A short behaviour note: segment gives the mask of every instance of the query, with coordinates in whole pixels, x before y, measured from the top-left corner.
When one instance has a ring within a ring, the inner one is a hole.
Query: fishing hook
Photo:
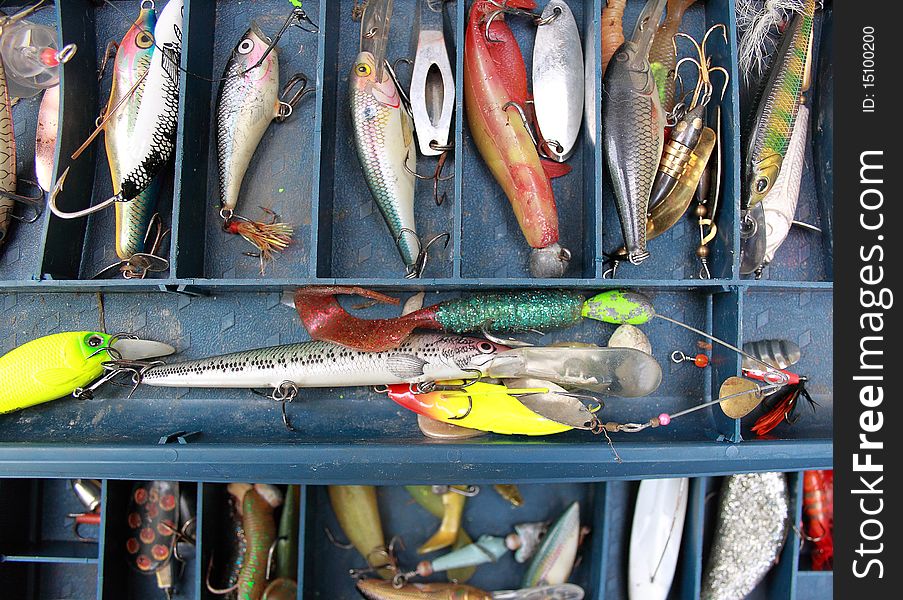
[[[296,432],[298,431],[291,423],[288,418],[286,410],[286,404],[294,401],[298,394],[298,388],[296,384],[289,380],[285,380],[275,387],[269,397],[273,400],[281,404],[281,410],[282,420],[285,426],[289,431]]]
[[[487,42],[492,43],[502,43],[502,40],[498,40],[494,39],[489,35],[492,22],[501,14],[508,14],[530,18],[536,26],[546,25],[557,19],[561,13],[561,9],[556,7],[553,12],[549,17],[543,18],[541,14],[518,8],[508,7],[508,0],[503,0],[501,3],[496,0],[489,0],[489,3],[497,7],[499,9],[487,14],[484,35]]]
[[[27,184],[27,186],[40,191],[39,193],[32,196],[19,195],[12,192],[0,191],[0,196],[4,197],[24,206],[32,213],[28,216],[18,215],[14,213],[9,216],[21,222],[30,224],[35,222],[40,218],[43,213],[44,192],[36,182],[25,179],[18,179],[18,181]]]
[[[118,52],[119,46],[119,42],[112,40],[107,44],[101,64],[98,70],[98,81],[102,80],[105,74],[106,68],[110,59],[114,57]]]
[[[171,229],[164,227],[158,212],[151,217],[144,239],[144,243],[146,248],[156,225],[156,232],[154,239],[147,252],[138,252],[126,259],[121,260],[102,269],[90,279],[99,279],[118,269],[126,279],[145,279],[148,273],[164,272],[169,269],[169,261],[158,254],[162,241],[170,234]]]
[[[443,169],[449,155],[449,150],[445,149],[439,156],[436,168],[433,174],[428,176],[419,174],[407,165],[408,159],[410,155],[408,151],[403,166],[404,170],[413,176],[417,179],[427,181],[433,181],[433,195],[436,206],[441,206],[447,198],[447,192],[443,192],[441,196],[439,194],[439,182],[453,179],[454,175],[443,177],[442,174]],[[431,140],[430,147],[436,149],[442,147]]]
[[[537,136],[526,115],[524,108],[518,103],[512,100],[503,105],[502,109],[506,111],[510,108],[514,108],[522,119],[525,128],[532,142],[541,156],[548,159],[552,159],[552,156],[547,152],[547,148],[554,147],[557,154],[562,154],[564,150],[563,146],[558,141],[543,139],[539,141]]]
[[[304,72],[299,72],[294,75],[287,81],[282,90],[279,101],[279,107],[277,115],[275,119],[278,123],[284,123],[293,113],[295,108],[302,98],[311,93],[315,92],[315,88],[308,88],[309,78]],[[293,91],[296,86],[299,88],[289,100],[284,99]]]
[[[213,551],[211,551],[211,555],[208,564],[205,577],[205,584],[208,591],[215,595],[226,595],[238,589],[238,585],[237,583],[230,587],[220,589],[212,587],[210,580],[210,576],[212,571],[214,559]]]
[[[505,338],[495,335],[490,332],[490,328],[493,322],[492,320],[488,320],[481,324],[480,329],[482,335],[492,342],[497,344],[514,348],[523,347],[532,347],[536,345],[513,338]],[[531,330],[532,333],[535,333],[541,336],[544,335],[542,332]]]
[[[426,268],[428,261],[428,252],[431,246],[438,242],[439,240],[444,239],[443,249],[447,248],[450,242],[450,233],[446,232],[435,235],[424,244],[410,229],[403,228],[396,241],[396,245],[400,241],[400,237],[406,232],[414,234],[420,249],[415,263],[405,276],[406,279],[417,279],[421,278]]]
[[[457,486],[449,485],[431,485],[431,492],[436,495],[443,495],[447,493],[455,493],[469,498],[477,496],[480,492],[480,487],[476,485]]]
[[[409,116],[413,117],[413,111],[410,99],[408,95],[405,91],[399,80],[393,63],[391,63],[386,59],[384,62],[385,67],[399,94],[399,97],[402,105]],[[410,59],[404,58],[400,58],[394,62],[411,62]]]
[[[468,406],[464,414],[455,416],[451,416],[447,417],[449,421],[456,420],[460,420],[464,419],[469,416],[472,412],[473,408],[473,396],[469,394],[465,395],[465,396],[468,401]]]
[[[335,546],[341,549],[345,550],[349,550],[355,547],[351,542],[339,542],[332,532],[328,527],[324,527],[324,531],[327,538],[330,543]]]

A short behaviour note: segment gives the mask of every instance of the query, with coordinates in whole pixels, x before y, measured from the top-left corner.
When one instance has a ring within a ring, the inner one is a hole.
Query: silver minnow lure
[[[288,380],[299,387],[346,387],[425,382],[471,378],[485,367],[504,347],[483,339],[450,335],[413,335],[396,349],[384,352],[368,352],[352,350],[329,342],[315,341],[284,345],[153,367],[144,374],[143,383],[151,386],[205,388],[276,388]]]
[[[790,525],[788,490],[785,476],[780,472],[732,475],[725,480],[721,494],[717,529],[704,576],[701,598],[705,600],[742,600],[753,590],[773,566],[783,546]]]
[[[221,207],[227,211],[234,211],[238,202],[241,184],[253,155],[269,125],[279,114],[278,88],[279,84],[279,64],[277,52],[270,52],[261,65],[249,71],[249,67],[257,64],[270,44],[270,40],[260,29],[255,22],[250,27],[233,51],[225,70],[216,109],[216,135]]]
[[[626,249],[631,263],[638,264],[648,257],[646,232],[648,204],[664,143],[665,116],[648,58],[651,44],[666,5],[666,0],[648,0],[638,19],[633,35],[617,49],[603,77],[603,144],[616,198]]]
[[[524,576],[522,587],[527,588],[544,585],[557,585],[565,583],[569,578],[575,562],[580,538],[580,517],[579,502],[573,502],[546,534],[529,567]]]
[[[401,96],[393,79],[386,69],[382,69],[382,80],[378,79],[378,71],[374,56],[368,52],[361,52],[357,57],[350,78],[350,103],[355,146],[369,188],[388,226],[409,275],[415,271],[420,247],[414,215],[414,194],[416,163],[413,122],[402,102]]]

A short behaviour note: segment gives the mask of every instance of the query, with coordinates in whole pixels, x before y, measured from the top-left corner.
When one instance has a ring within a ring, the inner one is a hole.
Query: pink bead
[[[669,425],[671,420],[670,416],[667,414],[663,413],[658,416],[658,418],[660,425],[665,426]]]

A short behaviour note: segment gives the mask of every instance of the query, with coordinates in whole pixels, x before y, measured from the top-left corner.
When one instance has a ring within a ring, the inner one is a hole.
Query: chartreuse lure
[[[67,396],[90,384],[104,373],[104,362],[122,360],[133,361],[172,354],[174,350],[171,346],[157,342],[127,338],[104,333],[83,331],[53,334],[30,341],[0,357],[0,413],[6,413]]]

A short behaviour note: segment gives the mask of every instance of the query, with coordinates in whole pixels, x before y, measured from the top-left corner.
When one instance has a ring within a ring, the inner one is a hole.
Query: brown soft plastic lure
[[[357,588],[363,597],[369,600],[491,600],[493,595],[468,585],[447,583],[408,584],[400,588],[395,588],[391,582],[371,579],[357,582]]]
[[[608,0],[606,7],[602,9],[601,42],[602,74],[606,71],[608,63],[618,48],[624,43],[625,39],[623,31],[623,16],[626,5],[626,0]]]
[[[267,569],[270,549],[276,538],[276,525],[273,510],[282,503],[282,493],[273,486],[258,484],[245,492],[242,501],[242,523],[247,543],[238,582],[238,597],[244,600],[259,600],[265,591]]]
[[[677,33],[686,11],[697,0],[668,0],[667,7],[667,13],[656,33],[650,51],[649,60],[655,74],[663,107],[666,112],[670,112],[673,108],[675,103],[675,84],[674,73],[676,68],[677,56],[673,38]]]

